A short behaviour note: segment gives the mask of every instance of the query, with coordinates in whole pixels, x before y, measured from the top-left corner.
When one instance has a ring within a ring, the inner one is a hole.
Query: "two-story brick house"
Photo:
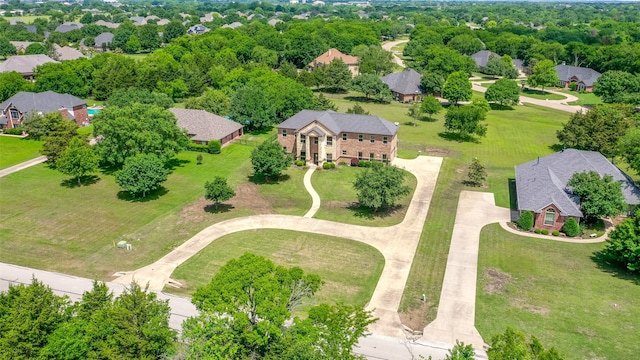
[[[66,118],[75,122],[79,126],[87,126],[90,122],[86,102],[80,98],[67,94],[59,94],[52,91],[47,91],[42,93],[24,92],[18,93],[0,104],[0,128],[17,128],[22,122],[28,113],[39,113],[44,114],[58,111]]]
[[[345,162],[350,163],[352,159],[388,162],[392,161],[397,155],[397,125],[377,116],[349,114],[343,114],[332,111],[321,111],[303,110],[277,126],[278,130],[278,140],[286,152],[294,155],[295,159],[299,159],[319,165],[325,162]]]

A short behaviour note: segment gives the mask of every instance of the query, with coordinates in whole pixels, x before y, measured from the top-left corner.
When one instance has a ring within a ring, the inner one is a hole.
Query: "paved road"
[[[47,156],[41,156],[34,159],[21,163],[5,169],[0,170],[0,177],[3,177],[13,173],[24,169],[44,162],[47,160]]]
[[[142,284],[149,284],[150,289],[160,291],[171,280],[170,276],[177,267],[215,240],[225,235],[240,231],[259,229],[283,229],[329,235],[362,242],[372,246],[381,252],[385,259],[384,267],[368,306],[379,320],[370,327],[370,332],[399,337],[404,336],[399,316],[397,312],[426,217],[442,160],[437,157],[421,156],[414,160],[394,159],[394,164],[414,174],[417,179],[417,186],[402,223],[389,227],[371,227],[352,225],[305,217],[282,215],[259,215],[232,219],[215,224],[205,229],[154,263],[133,271],[125,272],[113,282],[128,284],[135,280]]]
[[[392,52],[393,56],[393,61],[400,66],[404,68],[405,66],[404,61],[398,56],[398,52],[392,50],[393,47],[398,45],[399,44],[408,42],[410,40],[398,40],[394,41],[386,42],[382,43],[382,48],[385,50]]]
[[[548,91],[550,92],[559,94],[568,98],[564,100],[544,100],[532,98],[524,96],[520,96],[520,103],[528,103],[558,110],[573,113],[587,111],[587,109],[581,106],[567,105],[567,102],[577,101],[577,97],[570,95],[552,91]],[[484,93],[488,90],[477,82],[472,82],[472,90]],[[487,82],[492,82],[490,81],[484,81]]]
[[[424,329],[421,341],[427,342],[431,344],[455,344],[456,339],[468,344],[473,344],[474,348],[483,349],[484,341],[474,326],[475,318],[476,284],[480,230],[487,224],[498,222],[505,222],[510,220],[510,209],[495,206],[493,193],[462,191],[460,195],[444,278],[436,319]]]

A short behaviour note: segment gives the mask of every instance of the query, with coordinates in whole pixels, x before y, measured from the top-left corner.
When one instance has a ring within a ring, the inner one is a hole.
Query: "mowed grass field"
[[[555,133],[571,117],[568,113],[530,105],[517,106],[512,110],[493,110],[488,113],[486,122],[488,129],[486,137],[478,138],[476,142],[461,142],[444,132],[444,110],[431,120],[418,121],[414,128],[411,118],[405,115],[410,105],[393,102],[387,105],[363,102],[358,103],[373,115],[377,115],[390,121],[399,123],[399,157],[414,158],[418,153],[444,157],[443,163],[427,217],[400,307],[402,323],[415,329],[422,328],[435,319],[446,263],[460,190],[488,191],[494,193],[497,205],[506,207],[510,205],[508,180],[515,177],[514,166],[552,153],[551,145],[556,143]],[[476,156],[486,167],[488,174],[486,188],[472,188],[464,186],[468,164]],[[349,100],[359,94],[336,95],[328,94],[342,112],[355,104]],[[426,294],[427,302],[421,301],[422,294]]]
[[[303,171],[290,170],[288,179],[282,181],[279,192],[269,188],[269,184],[254,184],[248,181],[252,171],[248,158],[254,147],[240,144],[233,144],[224,148],[222,155],[203,154],[203,165],[196,165],[196,152],[186,152],[178,155],[175,168],[161,190],[144,201],[132,201],[116,184],[112,175],[100,173],[95,183],[79,187],[69,185],[68,178],[43,164],[0,178],[0,188],[9,189],[11,184],[20,184],[21,191],[0,191],[0,215],[4,219],[0,225],[0,261],[42,269],[58,271],[92,278],[107,279],[117,270],[131,270],[153,262],[207,226],[229,218],[261,213],[280,212],[302,214],[310,207],[311,197],[301,191]],[[236,190],[237,196],[219,209],[212,208],[204,198],[204,183],[216,176],[227,177],[229,182]],[[113,247],[121,239],[132,240],[134,250],[126,253]],[[271,203],[269,198],[277,198],[279,202]]]
[[[43,142],[41,141],[33,141],[11,136],[0,136],[0,169],[3,169],[37,157],[41,156],[40,152]]]
[[[352,305],[365,305],[370,299],[384,265],[384,259],[381,253],[371,246],[357,242],[329,236],[283,230],[265,230],[244,231],[228,235],[216,240],[203,250],[185,262],[173,273],[172,278],[182,281],[186,280],[186,288],[178,289],[165,288],[165,290],[181,294],[190,294],[199,287],[208,284],[219,268],[231,259],[236,258],[247,252],[267,257],[279,265],[287,267],[300,266],[305,272],[319,275],[325,283],[307,305],[341,302]]]
[[[411,188],[411,193],[398,201],[397,207],[388,211],[381,210],[377,213],[373,213],[368,209],[357,206],[357,194],[353,186],[357,174],[365,170],[364,168],[345,166],[338,166],[335,170],[325,171],[316,171],[312,177],[312,185],[321,197],[321,206],[314,218],[365,226],[388,226],[399,224],[403,220],[417,184],[415,176],[405,171],[405,184]]]
[[[545,346],[554,346],[568,359],[636,359],[640,350],[637,333],[640,328],[640,279],[601,268],[592,259],[593,253],[602,249],[604,244],[575,244],[522,237],[504,231],[496,223],[483,228],[480,244],[476,312],[476,326],[486,342],[509,326],[538,337]]]

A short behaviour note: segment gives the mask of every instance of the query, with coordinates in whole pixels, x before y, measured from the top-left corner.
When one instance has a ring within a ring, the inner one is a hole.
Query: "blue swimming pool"
[[[102,110],[98,109],[89,109],[88,110],[87,109],[88,115],[92,116],[100,112]]]

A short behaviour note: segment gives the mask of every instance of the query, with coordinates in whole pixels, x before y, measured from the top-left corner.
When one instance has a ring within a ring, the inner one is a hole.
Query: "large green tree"
[[[229,113],[231,119],[244,125],[250,129],[263,129],[273,124],[277,121],[273,105],[264,89],[257,85],[248,85],[237,90],[231,98],[231,105]]]
[[[62,117],[62,115],[58,112],[56,112],[44,117],[48,131],[42,138],[44,141],[43,148],[41,152],[42,154],[47,156],[49,163],[55,166],[56,161],[68,146],[71,141],[77,134],[78,125],[73,121]]]
[[[137,72],[137,64],[135,60],[121,55],[106,57],[106,62],[94,72],[94,83],[93,94],[97,100],[107,100],[113,92],[118,89],[125,89],[130,87],[134,87],[139,80],[139,75]]]
[[[225,93],[219,90],[207,90],[199,97],[190,98],[185,101],[185,108],[190,109],[194,109],[205,110],[211,113],[221,116],[225,116],[229,114],[231,105],[229,98]]]
[[[517,84],[512,80],[504,78],[498,80],[494,83],[490,85],[485,94],[485,99],[490,102],[495,102],[501,105],[506,106],[518,104],[520,94],[520,90]]]
[[[264,176],[271,179],[277,179],[283,170],[290,166],[292,161],[291,157],[285,153],[278,141],[265,141],[254,149],[251,154],[251,161],[255,174]]]
[[[9,56],[18,54],[17,53],[17,51],[15,47],[10,43],[8,39],[1,37],[0,40],[0,57],[6,58]]]
[[[425,94],[435,96],[441,94],[445,82],[445,78],[441,74],[433,72],[427,72],[422,75],[421,82],[421,86],[422,90]]]
[[[553,347],[545,349],[537,338],[532,336],[529,342],[525,335],[521,332],[508,327],[504,333],[493,336],[491,340],[491,347],[487,350],[488,360],[511,360],[515,359],[522,360],[562,360],[565,358],[559,354],[557,350]]]
[[[392,73],[394,65],[392,53],[383,49],[379,44],[366,46],[362,45],[354,49],[353,54],[359,58],[359,71],[363,74],[372,74],[380,76]]]
[[[392,95],[387,84],[384,83],[379,76],[369,73],[364,73],[352,79],[351,86],[352,90],[358,91],[364,93],[367,98],[371,95],[379,102],[388,102],[392,100]]]
[[[634,113],[631,107],[626,106],[609,104],[611,105],[598,105],[588,110],[586,113],[578,112],[572,115],[569,122],[564,125],[562,130],[557,131],[557,137],[561,144],[568,147],[584,150],[598,151],[607,156],[613,155],[619,140],[624,136],[627,130],[633,126],[634,122]]]
[[[77,181],[79,186],[81,184],[81,179],[86,175],[96,172],[98,168],[99,159],[90,146],[84,141],[78,137],[74,137],[70,142],[68,146],[61,154],[56,163],[56,169],[66,175],[73,176]]]
[[[603,73],[593,85],[593,93],[596,95],[601,97],[603,102],[608,103],[638,103],[634,101],[637,97],[636,95],[640,90],[640,76],[621,71],[612,70]]]
[[[633,273],[640,274],[640,213],[636,209],[636,214],[624,220],[619,224],[615,228],[609,235],[605,247],[600,253],[607,260]]]
[[[580,197],[580,207],[585,217],[591,219],[605,217],[612,217],[620,215],[626,207],[625,199],[621,187],[621,183],[615,180],[609,175],[602,176],[593,170],[589,172],[579,173],[574,174],[569,180],[568,185],[571,189],[572,193]]]
[[[14,71],[8,72],[0,73],[0,102],[3,102],[17,93],[21,91],[27,91],[31,90],[32,84],[25,80],[20,73]]]
[[[559,80],[555,67],[554,62],[550,60],[541,60],[535,64],[531,74],[528,79],[527,82],[530,86],[535,87],[541,87],[543,91],[545,87],[553,86],[558,84]]]
[[[341,60],[341,59],[337,58],[332,61],[328,65],[320,66],[320,69],[324,67],[326,72],[324,74],[323,84],[326,89],[332,92],[346,92],[348,89],[352,78],[352,74],[347,65]]]
[[[394,206],[399,199],[410,193],[410,188],[405,183],[405,172],[397,167],[383,164],[378,162],[374,162],[372,167],[365,170],[356,175],[353,187],[356,191],[359,204],[372,209],[376,211]]]
[[[486,136],[487,126],[481,123],[486,117],[486,109],[479,106],[472,105],[450,107],[445,115],[445,129],[448,131],[454,131],[459,133],[460,135],[467,136],[475,134],[481,136]]]
[[[122,169],[116,173],[115,182],[133,196],[138,197],[145,198],[147,194],[159,188],[162,182],[166,181],[168,173],[167,169],[165,169],[163,161],[154,154],[147,154],[141,153],[127,158]]]
[[[432,96],[427,96],[425,97],[424,97],[420,106],[421,112],[429,115],[429,118],[432,119],[433,115],[434,115],[440,112],[443,108],[439,100]]]
[[[124,107],[107,107],[94,117],[94,134],[101,138],[96,147],[96,152],[104,163],[117,167],[122,166],[127,158],[140,154],[154,154],[164,163],[188,146],[189,142],[184,130],[178,128],[175,116],[169,111],[154,105],[135,103],[133,105]]]
[[[164,42],[167,44],[171,42],[173,39],[177,38],[186,34],[186,30],[185,26],[179,20],[174,20],[165,26],[163,33]]]
[[[323,283],[318,276],[306,274],[299,268],[284,268],[263,257],[245,253],[241,258],[231,260],[219,270],[209,284],[198,289],[192,300],[201,314],[184,322],[183,337],[188,341],[188,358],[247,359],[356,359],[351,352],[360,337],[365,335],[366,327],[373,321],[368,313],[359,308],[341,305],[333,306],[323,304],[309,309],[307,318],[303,320],[299,318],[291,319],[300,303],[313,295]]]
[[[113,92],[106,102],[106,105],[114,107],[121,107],[119,108],[130,106],[135,103],[154,105],[166,109],[167,109],[174,105],[172,99],[167,94],[156,92],[152,92],[147,89],[132,87],[125,89],[119,89]]]
[[[235,191],[227,183],[227,179],[219,176],[214,178],[214,180],[210,182],[208,180],[205,184],[205,199],[213,201],[217,209],[219,203],[223,202],[230,199],[236,195]]]
[[[465,72],[460,71],[452,73],[448,77],[444,84],[442,92],[442,97],[448,100],[452,104],[456,104],[461,101],[467,101],[471,99],[472,93],[472,85],[468,78],[468,76]]]
[[[629,166],[636,171],[636,173],[640,174],[640,127],[635,127],[628,130],[626,134],[620,139],[618,146],[618,150],[619,154],[623,157]]]

